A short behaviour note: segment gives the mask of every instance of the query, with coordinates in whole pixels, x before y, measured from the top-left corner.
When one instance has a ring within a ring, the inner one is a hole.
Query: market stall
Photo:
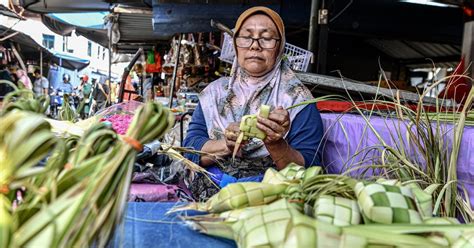
[[[470,148],[474,146],[474,89],[470,90],[463,104],[447,103],[442,99],[428,97],[428,91],[441,82],[436,82],[420,93],[386,89],[353,80],[307,73],[314,53],[288,43],[279,47],[277,69],[268,68],[278,80],[284,79],[289,88],[270,93],[278,81],[266,81],[271,89],[259,95],[273,98],[264,102],[241,104],[229,87],[233,81],[223,81],[223,96],[217,88],[214,100],[198,94],[214,80],[229,75],[236,56],[230,30],[221,24],[214,30],[205,23],[210,13],[228,23],[243,10],[235,4],[222,5],[210,10],[206,4],[184,5],[155,0],[121,6],[89,1],[71,4],[70,9],[59,1],[51,1],[51,8],[58,11],[80,11],[88,7],[95,10],[111,9],[107,19],[107,40],[104,31],[82,30],[92,38],[101,39],[114,52],[127,50],[129,62],[122,75],[118,104],[112,104],[86,118],[77,113],[66,96],[57,120],[46,117],[50,99],[12,85],[13,92],[8,94],[0,111],[0,170],[0,247],[42,246],[49,247],[103,246],[118,247],[179,247],[183,246],[240,247],[359,247],[380,246],[437,247],[469,247],[474,244],[474,167],[474,154]],[[196,121],[209,113],[217,120],[202,124],[205,141],[216,139],[225,150],[225,156],[183,145],[191,117]],[[246,49],[254,46],[273,50],[283,39],[244,37],[235,38],[235,48]],[[303,142],[290,136],[295,125],[298,133],[307,126],[317,130],[306,136],[305,141],[318,141],[304,154],[293,148],[290,139],[295,143]],[[72,27],[49,16],[42,19],[59,32],[70,33]],[[274,118],[277,109],[284,117],[273,130],[258,127]],[[88,61],[74,61],[63,54],[51,54],[71,67],[85,65]],[[278,107],[280,92],[298,95],[282,108]],[[49,12],[38,1],[28,3],[32,11]],[[313,115],[305,115],[304,123],[293,121],[307,106]],[[265,79],[260,74],[245,74],[243,65],[238,76]],[[228,118],[239,122],[234,131],[227,130],[229,120],[220,118]],[[269,150],[283,144],[278,160]],[[272,10],[265,9],[267,21],[275,23]],[[237,137],[231,148],[225,138],[231,133]],[[106,93],[103,87],[96,83],[94,90]],[[272,34],[283,34],[283,23],[280,27]],[[242,91],[242,99],[255,92]],[[144,18],[154,22],[140,25]],[[251,169],[264,168],[256,175]],[[281,165],[292,154],[294,159]],[[236,170],[223,171],[218,166]],[[264,60],[254,56],[249,60]],[[260,9],[255,16],[262,18]]]

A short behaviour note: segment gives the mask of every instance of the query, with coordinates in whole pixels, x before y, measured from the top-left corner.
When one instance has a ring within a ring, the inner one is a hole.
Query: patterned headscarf
[[[257,113],[262,104],[271,105],[273,108],[279,106],[286,108],[312,98],[311,93],[295,75],[282,59],[285,43],[285,32],[283,22],[280,16],[272,10],[265,7],[254,7],[244,12],[239,18],[236,23],[235,34],[238,34],[243,23],[249,17],[258,14],[266,14],[275,24],[280,34],[281,39],[279,53],[273,69],[266,74],[260,77],[253,77],[247,74],[244,69],[239,66],[236,57],[234,61],[231,76],[221,78],[213,82],[201,92],[200,98],[200,102],[204,115],[208,132],[210,138],[218,140],[224,138],[224,132],[227,126],[233,122],[240,122],[242,116]],[[249,144],[242,148],[242,155],[251,158],[268,156],[269,154],[261,140],[253,139]],[[289,110],[290,120],[294,120],[295,116],[304,108],[302,106]]]

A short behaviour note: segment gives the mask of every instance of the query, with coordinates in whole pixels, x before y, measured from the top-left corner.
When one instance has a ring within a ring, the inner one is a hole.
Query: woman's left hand
[[[259,116],[257,118],[258,122],[257,123],[257,127],[261,130],[266,133],[266,138],[263,140],[265,144],[270,145],[274,144],[281,141],[288,131],[290,126],[290,119],[288,111],[282,107],[278,107],[272,111],[269,115],[268,119],[263,118]]]

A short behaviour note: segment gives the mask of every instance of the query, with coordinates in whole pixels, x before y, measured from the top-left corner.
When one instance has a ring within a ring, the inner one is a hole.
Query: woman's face
[[[275,47],[271,48],[262,48],[256,40],[254,40],[248,49],[237,46],[237,56],[239,65],[251,76],[257,77],[264,75],[270,71],[271,71],[276,61],[280,45],[280,39],[276,25],[273,22],[268,16],[261,14],[257,14],[246,19],[241,28],[237,36],[238,37],[250,37],[256,39],[261,38],[265,38],[267,43],[272,37],[276,43]]]

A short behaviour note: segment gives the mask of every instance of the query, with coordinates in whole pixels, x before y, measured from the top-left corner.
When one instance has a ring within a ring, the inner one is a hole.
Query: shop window
[[[54,49],[54,45],[55,37],[53,35],[49,35],[43,34],[43,46],[48,49]]]
[[[87,53],[90,58],[92,54],[92,45],[91,41],[88,41],[88,44]]]

